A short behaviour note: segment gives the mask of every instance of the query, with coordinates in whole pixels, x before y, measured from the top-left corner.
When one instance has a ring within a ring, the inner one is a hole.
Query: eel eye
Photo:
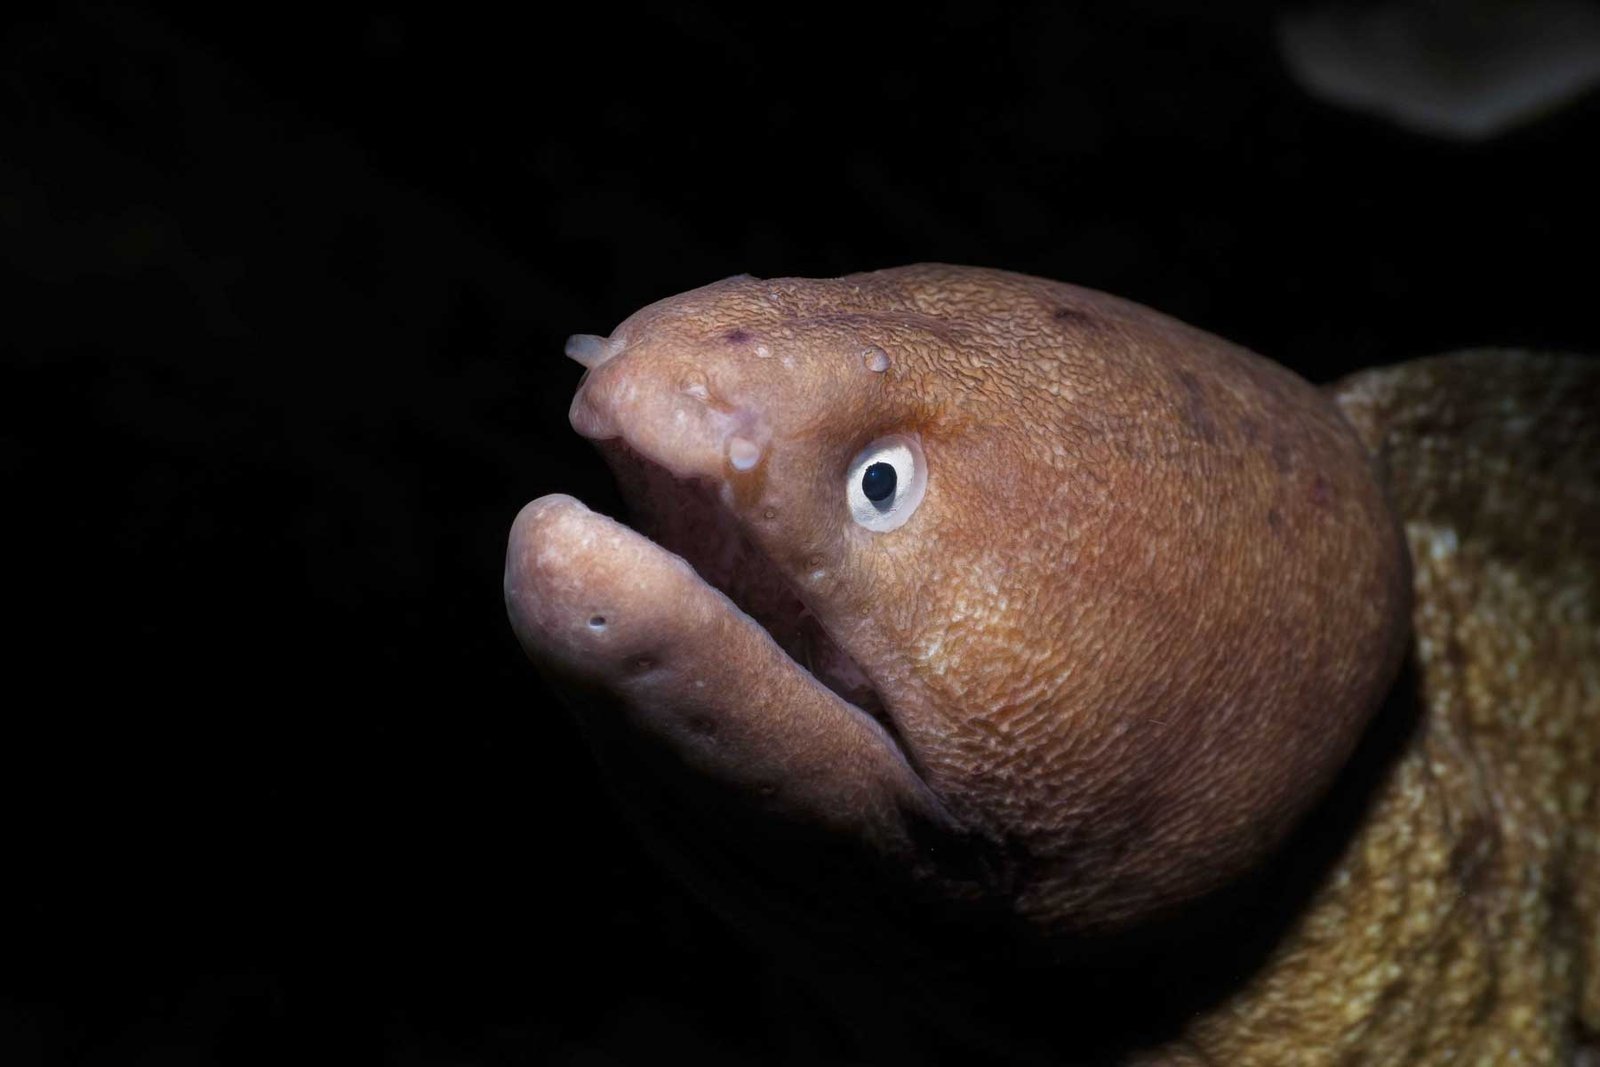
[[[923,498],[926,482],[926,468],[920,444],[914,436],[891,435],[872,442],[851,460],[846,477],[846,497],[852,517],[860,525],[875,532],[886,532],[896,529],[909,519]]]

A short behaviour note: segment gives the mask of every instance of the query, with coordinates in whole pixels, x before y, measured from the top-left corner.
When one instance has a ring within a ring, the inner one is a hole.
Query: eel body
[[[586,366],[571,421],[605,453],[633,510],[637,531],[561,495],[532,502],[514,524],[505,575],[508,612],[525,649],[576,710],[614,792],[660,856],[711,901],[863,1017],[911,1019],[877,1058],[933,1062],[941,1050],[1014,1061],[1242,1064],[1577,1063],[1600,1035],[1600,429],[1600,375],[1592,361],[1494,350],[1370,371],[1320,390],[1263,358],[1135,304],[1073,286],[993,270],[927,265],[827,280],[734,278],[649,306],[604,337],[574,336],[567,352]]]

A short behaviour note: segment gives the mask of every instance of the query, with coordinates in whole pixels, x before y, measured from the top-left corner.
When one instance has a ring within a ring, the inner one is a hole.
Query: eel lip
[[[930,839],[958,842],[961,827],[891,733],[860,707],[844,699],[783,650],[768,630],[697,573],[688,562],[630,528],[592,511],[571,497],[551,496],[527,504],[513,525],[504,580],[508,614],[522,646],[569,700],[602,761],[623,772],[675,790],[687,780],[714,786],[710,794],[695,788],[686,797],[722,806],[732,797],[759,817],[805,828],[808,840],[851,840],[900,864],[913,862]],[[634,751],[649,756],[642,764],[623,754]]]
[[[882,737],[903,761],[907,753],[863,672],[832,639],[743,534],[707,485],[681,483],[659,468],[653,469],[674,484],[680,506],[662,525],[676,538],[694,535],[692,560],[565,495],[544,496],[523,507],[512,527],[504,578],[509,619],[522,645],[536,661],[606,689],[628,688],[642,674],[671,668],[685,688],[696,685],[700,675],[730,672],[717,632],[732,626],[756,643],[772,646],[762,660],[767,668],[786,665],[799,682],[827,694]],[[734,678],[736,688],[758,692],[757,678]]]

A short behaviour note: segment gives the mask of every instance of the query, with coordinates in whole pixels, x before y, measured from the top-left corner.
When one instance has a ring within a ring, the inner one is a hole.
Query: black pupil
[[[879,503],[891,497],[895,491],[897,478],[895,470],[891,464],[879,462],[868,466],[862,477],[862,491],[869,501]]]

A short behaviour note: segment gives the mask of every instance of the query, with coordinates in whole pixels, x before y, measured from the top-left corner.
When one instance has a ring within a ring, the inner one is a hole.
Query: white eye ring
[[[878,439],[859,452],[849,465],[846,476],[846,500],[855,523],[875,532],[887,532],[898,528],[908,521],[923,499],[926,485],[926,465],[920,443],[915,436],[896,434]],[[869,491],[878,499],[868,498]]]

